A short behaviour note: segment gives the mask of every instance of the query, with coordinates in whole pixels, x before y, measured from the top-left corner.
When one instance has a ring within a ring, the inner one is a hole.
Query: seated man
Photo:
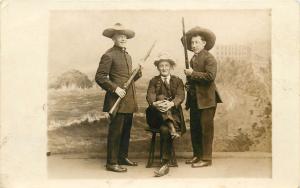
[[[169,164],[171,153],[172,142],[172,138],[176,137],[177,131],[183,134],[186,130],[182,111],[181,104],[184,100],[185,96],[183,81],[179,78],[170,74],[171,69],[175,66],[175,61],[170,58],[165,54],[161,54],[154,64],[157,68],[159,72],[159,75],[152,78],[150,81],[147,92],[147,96],[146,98],[149,104],[149,106],[146,111],[146,115],[148,124],[152,128],[160,129],[161,152],[162,156],[161,161],[161,168],[155,172],[156,176],[163,176],[169,172]]]

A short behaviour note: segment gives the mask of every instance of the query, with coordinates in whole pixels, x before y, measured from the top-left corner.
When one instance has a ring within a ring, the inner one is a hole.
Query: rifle
[[[126,92],[127,90],[131,84],[134,78],[140,70],[141,68],[141,66],[137,67],[139,68],[134,69],[130,77],[126,82],[123,87],[123,88]],[[120,103],[122,99],[121,97],[118,97],[117,101],[116,101],[112,107],[109,112],[109,114],[112,120],[114,118],[116,114]],[[156,41],[154,41],[154,42],[143,59],[142,58],[142,63],[145,63],[149,56],[150,56],[151,52],[155,45]]]
[[[182,28],[183,28],[182,30],[183,34],[182,41],[184,48],[185,61],[185,65],[186,69],[189,69],[189,63],[188,56],[187,47],[187,43],[185,29],[184,19],[182,16]],[[185,87],[187,91],[187,99],[185,105],[185,109],[188,110],[189,108],[189,103],[188,99],[190,98],[189,85],[190,81],[189,77],[186,77],[187,83],[186,81]]]
[[[189,69],[189,62],[188,58],[187,45],[186,37],[185,28],[184,18],[182,16],[182,26],[183,30],[182,28],[183,35],[183,39],[182,37],[183,41],[182,40],[184,48],[185,59],[185,63],[186,69]]]

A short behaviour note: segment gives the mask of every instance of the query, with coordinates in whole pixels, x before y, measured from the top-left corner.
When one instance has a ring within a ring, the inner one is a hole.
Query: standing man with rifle
[[[184,19],[183,22],[183,36],[181,40],[184,46],[185,52],[186,68],[184,72],[187,77],[186,90],[187,88],[187,96],[186,109],[190,109],[190,128],[193,151],[193,155],[192,159],[186,161],[186,164],[191,164],[192,168],[203,167],[212,165],[212,148],[214,132],[214,117],[217,106],[217,104],[222,102],[214,81],[217,73],[217,63],[213,55],[208,51],[214,46],[216,37],[215,37],[214,33],[207,29],[199,27],[194,27],[185,34],[184,25]],[[188,63],[187,50],[191,50],[194,54],[190,62],[191,69]]]
[[[120,165],[137,166],[138,164],[128,159],[128,152],[133,113],[137,111],[138,107],[137,106],[136,94],[134,82],[142,76],[141,70],[141,66],[134,71],[132,75],[132,61],[131,57],[126,50],[127,39],[131,39],[135,36],[135,32],[124,28],[119,22],[112,27],[104,30],[103,33],[104,36],[112,39],[114,43],[114,46],[106,51],[102,56],[99,65],[95,78],[98,85],[106,91],[103,108],[103,112],[111,112],[111,121],[109,125],[107,144],[107,160],[106,169],[110,171],[119,172],[126,172],[128,169]],[[118,101],[116,105],[114,104]],[[125,82],[126,86],[124,87]]]

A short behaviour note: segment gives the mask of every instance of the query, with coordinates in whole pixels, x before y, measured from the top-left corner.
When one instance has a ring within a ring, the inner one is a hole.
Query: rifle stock
[[[121,98],[119,97],[113,106],[110,110],[109,113],[110,117],[114,117],[116,114],[117,110],[116,110],[119,105],[120,101],[121,103]]]

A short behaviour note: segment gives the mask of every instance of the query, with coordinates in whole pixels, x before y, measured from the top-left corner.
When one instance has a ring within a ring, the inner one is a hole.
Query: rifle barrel
[[[185,30],[185,26],[184,19],[182,16],[182,20],[183,34],[183,44],[184,48],[185,62],[186,69],[189,69],[189,62],[188,58],[187,45],[186,35]]]

